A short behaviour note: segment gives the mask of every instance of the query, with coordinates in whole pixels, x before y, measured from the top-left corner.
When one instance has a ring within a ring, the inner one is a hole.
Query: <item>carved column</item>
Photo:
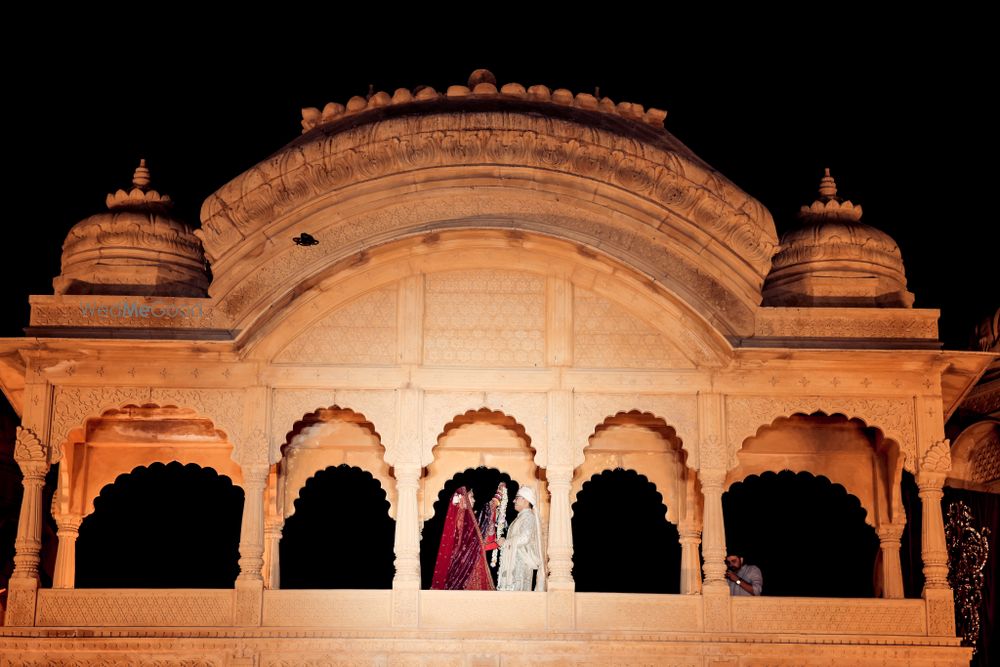
[[[75,588],[75,546],[83,516],[68,513],[56,516],[58,545],[53,582],[53,588]]]
[[[423,469],[422,461],[428,461],[432,458],[429,447],[426,452],[421,437],[421,426],[423,422],[423,394],[421,390],[410,388],[398,389],[396,408],[396,443],[386,443],[386,459],[393,467],[397,493],[396,531],[394,536],[395,574],[393,581],[392,624],[398,627],[416,627],[418,623],[419,606],[419,594],[421,583],[420,554],[420,543],[421,525],[419,511],[419,487]]]
[[[280,564],[279,560],[280,550],[280,543],[284,523],[284,519],[279,516],[269,516],[265,518],[264,537],[263,572],[265,589],[280,589]]]
[[[904,598],[904,593],[900,557],[900,539],[906,524],[884,524],[878,528],[877,533],[880,540],[882,571],[882,594],[884,598]]]
[[[704,564],[703,568],[705,589],[723,590],[729,595],[729,589],[725,579],[726,566],[725,561],[726,555],[725,532],[722,503],[723,485],[726,473],[716,470],[702,470],[700,474],[702,491],[704,499],[704,521],[703,544]]]
[[[420,586],[420,526],[418,510],[418,490],[422,467],[416,462],[398,463],[394,468],[398,497],[398,505],[394,546],[395,554],[395,574],[392,587],[397,588],[419,590]]]
[[[47,449],[30,429],[17,427],[14,457],[23,474],[23,493],[15,542],[14,570],[10,580],[5,624],[12,626],[29,626],[34,624],[35,606],[39,581],[38,574],[39,556],[41,548],[42,500],[45,478],[49,468]]]
[[[680,594],[696,594],[701,592],[702,579],[701,575],[699,546],[701,545],[702,529],[701,524],[691,519],[687,519],[680,522],[678,526],[679,536],[682,551],[681,558],[680,581]]]
[[[570,500],[572,471],[569,466],[550,466],[546,471],[551,499],[548,544],[548,561],[549,575],[547,586],[549,591],[574,591],[575,585],[572,576],[572,557],[573,553]]]
[[[948,558],[945,540],[942,506],[944,474],[922,472],[917,474],[917,481],[922,507],[922,547],[923,571],[925,578],[925,589],[940,589],[949,588],[947,577],[948,572],[947,563]]]
[[[704,610],[704,627],[707,632],[727,632],[731,630],[731,600],[729,588],[725,581],[725,563],[726,551],[722,501],[723,485],[726,474],[720,470],[701,470],[700,474],[704,504],[704,526],[702,550],[704,557],[704,582],[702,591]]]
[[[242,517],[240,542],[239,546],[240,554],[240,573],[238,579],[245,580],[262,581],[264,542],[263,500],[268,471],[267,465],[244,466],[243,475],[245,499]]]
[[[243,486],[245,495],[239,547],[240,553],[239,563],[240,571],[236,583],[236,625],[255,626],[260,624],[261,620],[263,581],[264,523],[264,494],[269,468],[267,464],[243,464]]]
[[[916,479],[922,506],[922,555],[925,580],[923,595],[927,605],[928,623],[928,634],[934,636],[955,636],[954,605],[953,594],[948,582],[948,559],[941,502],[943,497],[943,487],[946,475],[951,466],[950,445],[949,440],[943,439],[933,443],[921,456]]]

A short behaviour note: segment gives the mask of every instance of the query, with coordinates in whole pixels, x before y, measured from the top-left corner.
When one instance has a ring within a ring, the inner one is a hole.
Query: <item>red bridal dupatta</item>
[[[451,497],[449,504],[431,586],[432,590],[496,590],[487,565],[478,524],[465,487],[460,487]]]

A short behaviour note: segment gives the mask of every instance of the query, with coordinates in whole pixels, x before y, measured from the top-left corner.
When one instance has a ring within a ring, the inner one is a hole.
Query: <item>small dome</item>
[[[819,189],[819,199],[800,209],[801,226],[784,234],[763,287],[763,306],[869,307],[912,307],[914,295],[907,291],[904,267],[900,251],[894,240],[883,232],[860,221],[862,208],[838,197],[835,182],[827,168]]]
[[[149,172],[143,159],[134,174],[132,190],[107,195],[108,211],[91,216],[76,224],[69,232],[63,246],[61,275],[53,281],[56,294],[126,295],[147,296],[206,297],[208,281],[201,242],[187,225],[170,216],[171,199],[149,188]]]

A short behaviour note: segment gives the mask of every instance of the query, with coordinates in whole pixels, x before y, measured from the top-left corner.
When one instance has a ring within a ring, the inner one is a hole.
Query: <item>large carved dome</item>
[[[55,294],[73,294],[202,297],[206,296],[209,282],[201,243],[188,226],[170,215],[172,204],[170,198],[150,189],[149,171],[142,160],[135,172],[132,189],[128,192],[121,190],[106,197],[108,211],[91,216],[76,224],[69,232],[63,246],[61,275],[54,280]]]
[[[800,209],[801,226],[784,234],[763,288],[764,306],[887,307],[911,307],[915,297],[906,288],[905,271],[899,247],[889,235],[860,221],[862,208],[838,197],[836,184],[828,168],[819,187],[819,199]]]

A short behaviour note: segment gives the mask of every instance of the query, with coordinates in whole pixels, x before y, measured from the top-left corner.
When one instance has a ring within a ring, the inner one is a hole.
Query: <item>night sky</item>
[[[995,266],[1000,233],[994,208],[996,131],[994,123],[995,54],[981,19],[914,15],[873,26],[866,17],[834,16],[790,28],[717,30],[714,21],[660,24],[651,35],[616,39],[614,30],[548,32],[526,24],[514,28],[508,15],[489,25],[471,21],[462,35],[417,29],[399,39],[361,24],[343,28],[359,37],[350,44],[332,26],[308,36],[305,13],[294,30],[277,24],[267,32],[248,32],[232,27],[226,44],[214,25],[157,38],[134,26],[79,36],[34,34],[7,72],[7,182],[6,261],[1,263],[3,295],[0,336],[20,336],[28,321],[27,294],[51,294],[65,234],[80,219],[104,209],[105,194],[127,186],[140,157],[147,158],[155,189],[172,197],[180,217],[196,227],[202,200],[215,190],[300,135],[300,108],[340,101],[374,90],[464,84],[473,69],[488,67],[502,83],[538,84],[601,95],[667,110],[666,128],[698,155],[770,209],[780,234],[794,226],[798,207],[812,203],[824,167],[830,167],[843,197],[863,206],[864,221],[889,233],[900,245],[916,307],[941,309],[941,336],[946,348],[965,349],[975,323],[1000,305]],[[589,493],[600,495],[623,481],[597,480]],[[272,48],[277,37],[299,39],[293,49]],[[44,58],[58,40],[61,59]],[[664,592],[677,584],[671,578],[662,584]]]
[[[501,32],[433,39],[383,34],[347,43],[337,34],[320,41],[304,32],[283,33],[277,23],[267,34],[232,30],[223,36],[204,25],[184,40],[177,34],[160,37],[109,29],[104,37],[39,34],[9,73],[8,91],[7,174],[7,249],[21,261],[0,262],[4,286],[0,336],[19,336],[28,320],[27,293],[50,294],[66,232],[75,222],[104,209],[105,194],[128,185],[139,157],[147,158],[155,188],[171,196],[182,219],[197,226],[201,203],[210,193],[300,135],[300,110],[376,90],[462,84],[477,66],[492,70],[501,84],[512,81],[600,94],[667,110],[666,128],[718,170],[769,208],[780,233],[794,225],[797,209],[814,201],[823,167],[830,167],[844,197],[864,207],[864,221],[889,233],[900,245],[916,307],[941,309],[941,336],[948,348],[965,348],[974,323],[1000,305],[994,260],[1000,237],[993,201],[996,168],[991,162],[996,142],[988,51],[974,24],[961,23],[964,41],[946,45],[934,38],[958,26],[958,18],[913,15],[890,25],[870,25],[870,17],[838,17],[804,24],[801,29],[724,30],[713,24],[674,25],[657,39],[633,34],[618,40],[610,29],[590,40],[567,41],[532,33],[517,38],[527,45],[516,49]],[[48,66],[41,56],[59,38],[63,58]],[[272,47],[273,39],[300,38],[288,51]]]

